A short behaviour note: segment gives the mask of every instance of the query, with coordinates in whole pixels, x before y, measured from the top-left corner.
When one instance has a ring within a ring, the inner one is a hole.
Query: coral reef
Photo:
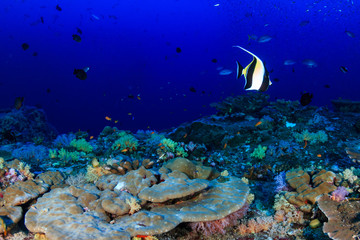
[[[269,103],[267,94],[250,94],[233,97],[215,105],[219,112],[215,115],[207,116],[169,130],[140,130],[135,133],[108,126],[96,137],[82,131],[57,136],[47,130],[44,115],[35,108],[22,109],[1,114],[0,122],[6,120],[0,129],[0,200],[1,206],[0,231],[15,237],[17,227],[29,232],[27,238],[52,239],[157,239],[204,239],[215,240],[238,239],[328,239],[323,232],[335,239],[345,236],[358,237],[357,206],[360,195],[360,133],[357,129],[358,116],[350,111],[345,114],[331,111],[325,107],[303,106],[297,101],[278,100]],[[34,130],[26,129],[36,124],[33,119],[41,120]],[[25,216],[25,227],[18,221]],[[329,218],[328,223],[322,211]],[[344,211],[350,212],[346,217]],[[21,142],[25,138],[27,143]]]
[[[14,109],[9,112],[5,114],[0,114],[0,143],[23,142],[32,142],[34,138],[41,138],[45,141],[49,141],[53,139],[58,135],[56,129],[47,122],[47,118],[45,112],[41,109],[34,107],[28,106],[24,106],[18,110]]]
[[[14,150],[13,149],[12,156],[20,160],[27,160],[34,159],[40,161],[46,159],[48,156],[48,150],[46,147],[42,146],[41,145],[37,146],[33,144],[22,145],[21,147]]]
[[[219,103],[214,103],[210,105],[215,108],[222,115],[235,113],[240,112],[245,113],[245,114],[258,112],[268,104],[269,95],[264,94],[254,93],[249,92],[245,95],[239,95],[235,97],[229,97],[227,98],[223,101]]]
[[[28,211],[25,217],[25,225],[31,232],[41,232],[51,239],[63,239],[70,235],[77,239],[99,238],[104,239],[127,239],[131,236],[142,235],[153,235],[169,231],[182,222],[194,222],[218,220],[240,209],[244,206],[249,190],[244,182],[236,178],[229,178],[227,182],[221,184],[215,180],[207,182],[208,188],[204,191],[198,190],[202,193],[188,192],[181,196],[168,194],[160,204],[144,201],[150,197],[146,192],[156,185],[160,186],[164,183],[161,193],[166,194],[172,188],[172,184],[166,184],[172,177],[186,180],[185,174],[179,175],[176,171],[164,175],[165,181],[157,181],[153,174],[143,168],[121,176],[116,176],[116,185],[111,191],[107,180],[97,184],[99,190],[94,184],[89,184],[78,187],[57,188],[38,199],[36,204]],[[141,209],[137,206],[135,212],[128,203],[135,202],[127,197],[139,198]],[[121,210],[121,198],[123,203],[129,206],[127,211],[120,211],[114,212],[114,208]],[[105,212],[109,212],[117,216],[110,217]],[[145,179],[147,184],[136,183]],[[170,197],[173,201],[167,202]],[[108,175],[107,178],[115,175]]]
[[[360,101],[355,101],[347,100],[339,98],[340,99],[332,100],[331,102],[333,106],[335,111],[342,112],[350,112],[359,113],[360,111]]]

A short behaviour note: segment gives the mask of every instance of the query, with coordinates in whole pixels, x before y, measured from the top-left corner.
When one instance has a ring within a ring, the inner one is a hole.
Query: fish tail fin
[[[241,77],[243,69],[244,69],[238,61],[236,61],[237,67],[237,73],[236,76],[238,80],[240,77]]]
[[[248,36],[248,41],[252,40],[251,39],[251,36],[249,34]]]

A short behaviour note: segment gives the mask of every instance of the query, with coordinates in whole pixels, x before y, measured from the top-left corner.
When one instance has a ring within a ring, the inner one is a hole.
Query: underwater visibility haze
[[[0,5],[0,94],[0,239],[71,239],[78,240],[103,239],[146,240],[309,239],[324,240],[328,239],[347,240],[360,239],[360,96],[359,67],[360,45],[360,3],[354,0],[331,1],[321,0],[262,1],[208,0],[55,0],[1,0]]]
[[[80,130],[89,130],[96,135],[107,123],[106,116],[119,121],[117,125],[124,129],[163,129],[215,112],[208,105],[232,95],[244,94],[244,79],[236,80],[236,59],[246,66],[251,60],[251,56],[231,46],[238,45],[252,52],[264,61],[274,83],[267,93],[274,99],[299,100],[303,91],[314,93],[312,103],[318,105],[331,105],[329,100],[339,98],[359,100],[359,96],[354,89],[358,88],[356,63],[359,52],[358,24],[360,20],[356,13],[359,9],[355,1],[285,1],[281,2],[269,1],[75,1],[60,1],[53,4],[46,1],[4,1],[1,5],[1,40],[3,48],[1,56],[1,108],[13,106],[15,97],[25,97],[24,104],[41,106],[46,112],[50,121],[62,132]],[[74,75],[74,69],[89,68],[86,80],[81,80]],[[28,46],[25,51],[23,44]]]

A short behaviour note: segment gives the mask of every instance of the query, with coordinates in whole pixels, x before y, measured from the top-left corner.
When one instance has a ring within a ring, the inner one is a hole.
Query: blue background
[[[313,92],[314,96],[312,104],[331,106],[330,100],[340,97],[353,100],[360,100],[359,87],[360,24],[359,3],[348,1],[244,1],[165,0],[79,1],[68,0],[58,1],[2,0],[0,4],[0,35],[1,50],[0,59],[0,108],[13,107],[15,97],[24,96],[26,105],[39,105],[46,110],[49,121],[61,132],[88,130],[93,134],[99,133],[105,125],[114,125],[121,129],[160,129],[174,127],[183,122],[216,112],[208,105],[232,95],[245,94],[243,77],[237,81],[235,77],[236,59],[245,67],[252,59],[250,55],[231,46],[239,45],[254,53],[264,61],[268,69],[273,71],[270,75],[271,79],[278,78],[280,82],[274,82],[267,92],[273,100],[279,98],[298,100],[303,91]],[[74,69],[89,67],[88,78],[84,81],[77,79],[73,74]],[[259,36],[268,35],[274,38],[266,44],[247,39],[252,34]],[[319,67],[309,68],[301,63],[305,59],[314,59]],[[218,67],[233,70],[232,75],[219,76]],[[73,40],[72,35],[77,33],[77,27],[82,30],[80,43]],[[292,66],[284,66],[283,61],[293,58],[297,63]],[[346,66],[350,72],[344,73],[339,70],[339,66]],[[27,42],[30,47],[25,52],[20,46]],[[119,123],[106,121],[104,116],[108,116]],[[355,37],[348,37],[346,30],[352,32]],[[299,25],[303,21],[310,21],[304,26]],[[194,87],[196,92],[190,92],[189,87]],[[129,94],[135,95],[134,99],[127,98]],[[55,10],[58,3],[62,11]],[[178,46],[183,52],[176,53]],[[44,24],[39,20],[43,16]],[[32,56],[35,51],[39,56]],[[331,88],[324,88],[327,83]],[[215,57],[219,62],[213,63]],[[139,94],[141,100],[135,98]]]

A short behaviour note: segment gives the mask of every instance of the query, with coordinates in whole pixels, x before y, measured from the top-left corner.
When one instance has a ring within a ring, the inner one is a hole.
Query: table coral
[[[106,176],[99,182],[100,190],[93,184],[89,184],[79,187],[57,188],[43,195],[27,213],[25,217],[25,225],[31,231],[37,233],[44,233],[49,239],[65,239],[70,235],[78,240],[87,239],[130,239],[130,236],[158,234],[169,231],[182,222],[190,222],[209,221],[221,219],[243,207],[249,192],[249,188],[242,180],[232,177],[228,178],[226,182],[220,183],[215,180],[210,181],[206,180],[208,187],[197,194],[186,193],[187,198],[176,199],[177,195],[170,197],[175,201],[171,203],[162,202],[157,204],[141,199],[141,190],[150,189],[154,187],[150,180],[154,174],[143,167],[138,170],[132,171],[123,176],[116,176],[112,175]],[[131,196],[140,198],[141,209],[133,214],[109,214],[109,204],[124,202],[126,204],[131,200],[127,197],[123,198],[120,196]],[[161,173],[166,181],[181,174],[183,180],[187,178],[185,174],[170,173]],[[168,192],[174,186],[170,184],[163,188],[163,192]],[[141,184],[143,180],[147,184]],[[118,187],[120,182],[122,187]]]
[[[205,180],[201,179],[195,179],[191,180],[183,173],[175,171],[167,175],[163,182],[157,184],[150,188],[145,188],[139,193],[139,197],[148,201],[155,202],[164,202],[170,199],[174,199],[179,198],[193,194],[202,190],[209,186],[209,182]]]
[[[318,202],[319,209],[325,214],[328,219],[328,221],[324,223],[323,231],[328,234],[330,238],[340,240],[357,239],[358,235],[360,231],[360,222],[358,221],[360,208],[360,201],[342,201],[341,203],[331,200],[330,197],[325,195],[320,198]]]
[[[170,160],[165,164],[162,166],[164,167],[172,170],[173,171],[177,170],[186,174],[189,178],[193,179],[195,178],[212,180],[219,176],[219,172],[212,168],[207,166],[203,166],[202,164],[197,162],[195,164],[194,162],[187,159],[185,158],[179,157]]]

